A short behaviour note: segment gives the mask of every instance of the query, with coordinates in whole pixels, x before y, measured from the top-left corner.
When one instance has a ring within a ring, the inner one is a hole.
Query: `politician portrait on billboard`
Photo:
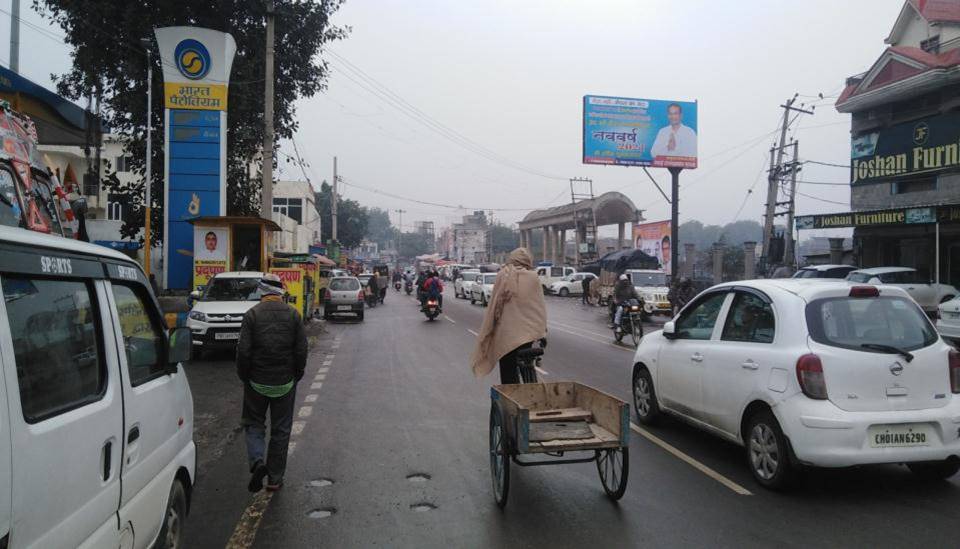
[[[662,167],[692,169],[697,168],[697,102],[688,102],[596,96],[585,96],[583,106],[583,163],[591,164]]]

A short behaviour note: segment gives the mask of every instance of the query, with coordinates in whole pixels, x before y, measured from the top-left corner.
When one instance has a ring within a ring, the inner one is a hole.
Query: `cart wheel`
[[[601,481],[608,497],[615,501],[619,500],[625,492],[628,479],[629,467],[629,455],[627,447],[612,449],[598,450],[597,459],[597,466]]]
[[[502,415],[495,403],[491,405],[489,434],[490,440],[490,462],[494,497],[497,504],[501,509],[505,507],[509,491],[510,471],[510,457],[508,451]]]

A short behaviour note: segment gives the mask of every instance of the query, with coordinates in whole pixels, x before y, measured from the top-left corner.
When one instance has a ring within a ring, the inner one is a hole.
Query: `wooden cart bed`
[[[534,384],[498,385],[491,388],[491,398],[501,411],[506,432],[513,445],[513,450],[518,453],[537,453],[627,447],[629,432],[629,406],[622,401],[588,386],[574,382],[555,382]]]

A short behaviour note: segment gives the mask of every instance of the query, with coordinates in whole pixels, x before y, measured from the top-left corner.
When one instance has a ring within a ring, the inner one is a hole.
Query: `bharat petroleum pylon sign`
[[[228,85],[236,44],[231,34],[198,27],[168,27],[155,29],[163,69],[165,117],[165,171],[166,177],[164,219],[164,287],[176,289],[192,289],[193,257],[193,228],[189,221],[195,217],[226,215],[226,140]]]

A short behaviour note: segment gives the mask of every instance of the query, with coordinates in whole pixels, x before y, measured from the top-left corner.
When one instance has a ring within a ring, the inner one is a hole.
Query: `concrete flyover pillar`
[[[625,229],[625,223],[618,223],[618,240],[617,249],[618,251],[624,249]]]
[[[554,229],[552,236],[553,240],[554,260],[555,264],[562,264],[563,262],[562,242],[560,236],[562,232],[558,229]]]
[[[758,242],[752,241],[746,241],[743,243],[744,251],[744,280],[750,280],[755,278],[756,246]]]
[[[520,230],[520,247],[525,248],[529,248],[528,235],[528,231],[524,230]]]
[[[713,284],[720,284],[723,280],[723,263],[724,245],[720,243],[714,243],[712,248],[713,256]]]
[[[686,277],[692,279],[694,275],[696,256],[696,247],[694,243],[688,243],[690,242],[684,244],[684,270],[682,271]]]
[[[560,232],[560,257],[565,263],[567,260],[567,230],[565,229]]]
[[[548,260],[549,249],[548,246],[548,238],[549,231],[545,226],[542,230],[542,241],[541,256],[541,260],[545,261]]]
[[[830,263],[833,264],[841,264],[843,259],[843,244],[844,238],[840,237],[832,237],[828,239],[829,243]]]

